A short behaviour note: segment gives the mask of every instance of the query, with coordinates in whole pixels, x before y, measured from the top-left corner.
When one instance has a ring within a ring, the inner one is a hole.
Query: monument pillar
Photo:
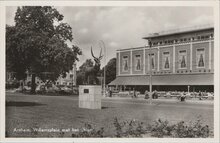
[[[101,94],[102,87],[99,85],[80,85],[79,88],[79,108],[96,109],[101,109],[101,104],[102,92]]]

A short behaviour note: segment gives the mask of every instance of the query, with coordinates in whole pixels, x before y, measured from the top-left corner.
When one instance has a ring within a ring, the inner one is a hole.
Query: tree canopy
[[[94,63],[92,60],[93,59],[87,59],[79,68],[79,70],[77,72],[77,80],[76,78],[77,85],[82,85],[84,80],[85,80],[85,73],[87,68],[89,67],[93,67]]]
[[[73,63],[78,60],[78,55],[82,54],[78,46],[73,45],[69,46],[67,42],[71,43],[73,39],[72,32],[72,28],[67,23],[63,23],[63,15],[58,12],[55,8],[48,6],[25,6],[23,7],[18,7],[14,18],[15,22],[15,26],[6,25],[6,65],[7,70],[15,72],[17,79],[25,79],[25,73],[28,72],[35,75],[39,77],[43,80],[45,80],[42,73],[49,73],[53,76],[49,76],[50,80],[54,81],[61,75],[65,76],[66,72],[72,69]]]
[[[105,67],[106,69],[106,79],[105,83],[108,84],[116,78],[116,58],[111,58],[113,59],[110,59]],[[102,69],[102,73],[104,73],[104,69]]]

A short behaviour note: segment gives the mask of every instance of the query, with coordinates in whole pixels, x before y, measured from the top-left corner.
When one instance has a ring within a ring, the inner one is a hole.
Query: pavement
[[[186,99],[186,100],[182,102],[176,98],[166,98],[160,97],[157,99],[152,99],[152,103],[181,103],[196,104],[201,104],[214,105],[214,100],[210,100],[206,99],[200,100],[198,98]],[[124,101],[124,100],[129,102],[130,101],[135,101],[144,102],[142,101],[149,103],[150,103],[150,99],[145,99],[142,97],[135,98],[127,97],[102,97],[103,100],[111,100]]]

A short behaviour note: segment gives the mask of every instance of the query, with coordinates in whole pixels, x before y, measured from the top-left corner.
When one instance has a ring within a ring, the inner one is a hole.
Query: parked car
[[[61,86],[61,91],[59,92],[64,93],[72,93],[72,89],[66,86],[62,87]]]

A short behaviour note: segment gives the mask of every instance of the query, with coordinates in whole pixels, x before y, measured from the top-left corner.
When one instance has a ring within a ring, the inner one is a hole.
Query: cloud
[[[198,24],[207,23],[212,23],[212,21],[214,21],[213,17],[212,16],[208,16],[204,17],[203,15],[201,16],[199,16],[195,18],[195,19],[190,22],[190,23],[194,25]]]
[[[109,45],[111,47],[118,47],[118,43],[116,42],[110,42]]]
[[[88,29],[87,28],[83,28],[79,30],[79,33],[84,34],[88,33]]]
[[[106,64],[111,58],[115,57],[117,49],[134,47],[138,47],[146,45],[146,40],[142,39],[142,37],[146,36],[150,33],[153,33],[176,28],[187,27],[209,23],[213,23],[213,9],[210,7],[198,7],[200,6],[192,7],[193,6],[187,7],[171,7],[173,6],[167,7],[146,7],[119,7],[121,6],[113,7],[96,6],[90,7],[79,7],[70,6],[66,7],[56,7],[60,13],[64,15],[64,21],[68,23],[72,28],[74,40],[74,44],[77,44],[82,50],[83,54],[80,58],[80,62],[76,64],[79,66],[88,58],[92,58],[90,51],[90,47],[93,46],[95,55],[99,54],[100,48],[99,42],[102,40],[105,42],[106,50]],[[6,9],[7,18],[7,23],[12,23],[14,14],[16,7],[10,7]],[[102,67],[104,64],[104,59],[102,62]]]

